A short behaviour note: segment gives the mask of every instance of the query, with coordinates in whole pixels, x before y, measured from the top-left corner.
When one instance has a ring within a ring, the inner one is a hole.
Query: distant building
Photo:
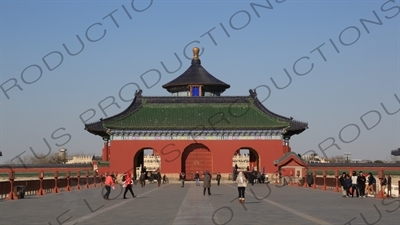
[[[66,162],[67,160],[67,149],[63,148],[61,148],[60,147],[59,152],[58,156],[59,158],[62,162]]]
[[[85,156],[73,156],[72,158],[68,158],[66,161],[66,164],[91,164],[93,162],[93,158],[96,156],[91,155],[87,155]]]
[[[328,163],[330,162],[326,159],[322,157],[319,157],[318,154],[314,153],[309,155],[304,155],[303,154],[302,159],[308,163]]]
[[[157,155],[145,155],[144,158],[144,166],[146,167],[146,171],[150,171],[153,172],[160,168],[161,166],[161,157]]]
[[[236,154],[233,156],[232,163],[232,167],[235,167],[236,164],[238,167],[238,171],[246,171],[247,169],[250,165],[250,158],[249,154]]]

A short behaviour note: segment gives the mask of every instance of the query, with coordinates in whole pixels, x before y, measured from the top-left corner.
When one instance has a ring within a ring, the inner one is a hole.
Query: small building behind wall
[[[276,167],[276,171],[273,175],[273,178],[280,178],[285,177],[294,178],[295,182],[299,181],[305,174],[305,170],[308,166],[306,162],[297,154],[293,152],[288,152],[279,159],[274,161],[274,163]]]
[[[264,168],[266,173],[272,173],[276,170],[274,161],[291,151],[289,140],[291,136],[302,133],[308,127],[307,123],[297,121],[292,118],[284,117],[270,111],[260,102],[255,91],[250,90],[248,96],[220,96],[230,86],[216,78],[204,69],[198,56],[199,48],[193,48],[194,56],[190,67],[181,75],[163,86],[173,96],[165,97],[151,97],[143,96],[141,90],[137,91],[134,99],[128,108],[116,115],[93,123],[86,124],[85,129],[92,134],[100,136],[104,141],[102,161],[109,161],[110,166],[107,170],[119,173],[130,172],[144,164],[144,149],[151,149],[160,157],[161,173],[165,174],[171,178],[177,178],[180,172],[185,172],[189,180],[193,179],[197,170],[201,175],[207,170],[213,174],[220,172],[223,178],[227,179],[232,172],[233,156],[242,149],[249,149],[248,163],[251,169]]]

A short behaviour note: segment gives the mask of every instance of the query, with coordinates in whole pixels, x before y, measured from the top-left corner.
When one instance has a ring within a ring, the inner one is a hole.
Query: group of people
[[[377,183],[376,179],[371,172],[366,175],[364,175],[363,171],[359,171],[359,174],[357,175],[356,171],[353,171],[352,175],[343,172],[342,176],[339,179],[342,191],[342,196],[347,198],[352,197],[354,197],[354,192],[356,192],[356,197],[362,198],[371,197],[375,197],[375,191],[374,187]],[[384,192],[387,187],[387,191],[383,194],[391,198],[391,175],[387,174],[382,181],[382,187],[381,187]]]
[[[203,195],[205,195],[207,190],[208,195],[211,195],[210,189],[211,187],[211,183],[212,177],[208,170],[203,173]],[[183,172],[181,172],[179,176],[179,178],[181,182],[181,186],[183,189],[185,182],[186,178],[186,174]],[[196,182],[196,186],[200,186],[200,175],[198,171],[197,170],[194,177]],[[217,175],[217,183],[219,187],[220,183],[221,176],[219,172]]]
[[[262,184],[263,184],[268,181],[268,174],[261,173],[257,171],[254,171],[250,173],[247,173],[248,179],[250,184],[251,183],[253,186],[255,183]]]
[[[153,182],[153,180],[156,180],[158,184],[158,188],[159,186],[160,188],[161,182],[165,183],[167,178],[166,178],[165,174],[164,176],[161,176],[161,173],[159,171],[155,174],[154,174],[150,177],[149,178],[146,174],[146,172],[142,172],[139,178],[139,182],[140,182],[142,188],[145,187],[146,181],[146,179],[149,179],[150,182]],[[125,177],[125,174],[124,175]]]
[[[247,180],[251,185],[257,184],[263,184],[268,182],[268,174],[262,173],[253,169],[250,173],[250,169],[247,165],[246,173],[243,173]],[[239,167],[235,164],[233,176],[233,181],[236,181],[239,171],[238,172]]]
[[[236,180],[239,197],[238,196],[239,202],[239,203],[244,204],[245,200],[245,188],[247,187],[248,181],[248,180],[243,172],[239,172],[236,177]],[[211,179],[212,179],[211,175],[209,171],[205,171],[203,175],[203,195],[205,195],[207,190],[208,195],[211,195],[210,189],[211,185]],[[186,178],[186,175],[183,171],[179,176],[179,177],[181,181],[181,186],[183,189]],[[198,171],[197,170],[194,177],[196,182],[196,186],[200,186],[200,175]],[[217,183],[218,187],[220,185],[221,175],[220,173],[217,173],[216,179]],[[252,179],[254,185],[254,179],[256,178],[249,178]]]
[[[128,191],[130,192],[133,198],[136,198],[133,191],[132,186],[134,183],[130,172],[123,174],[122,180],[124,189],[123,199],[127,199],[126,195]],[[111,192],[111,189],[115,189],[116,178],[114,174],[110,174],[106,176],[105,185],[106,192],[103,197],[104,199],[109,200],[109,196]],[[157,172],[156,177],[157,182],[159,188],[161,185],[162,178],[165,182],[166,176],[162,177],[160,172]],[[145,173],[142,173],[139,179],[142,187],[142,189],[145,185],[145,181],[146,177]]]

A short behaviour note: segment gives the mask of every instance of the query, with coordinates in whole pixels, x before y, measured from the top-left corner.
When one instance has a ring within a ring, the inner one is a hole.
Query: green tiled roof
[[[286,137],[301,133],[308,128],[308,123],[297,121],[292,118],[285,117],[270,111],[258,100],[257,95],[253,90],[249,90],[251,96],[224,96],[202,97],[145,97],[141,95],[142,91],[135,92],[135,97],[130,106],[120,113],[105,119],[93,123],[85,124],[85,129],[92,134],[98,135],[105,139],[109,139],[111,130],[138,130],[158,131],[173,130],[175,131],[184,130],[276,130],[285,129],[285,133]]]
[[[278,129],[290,127],[290,121],[271,116],[262,111],[254,105],[254,100],[250,96],[246,101],[226,103],[189,102],[184,104],[171,102],[167,103],[150,103],[145,99],[141,100],[141,105],[134,111],[123,117],[111,118],[103,121],[103,127],[108,129],[150,130],[191,130],[196,129],[200,130],[211,129],[221,130],[230,129]]]

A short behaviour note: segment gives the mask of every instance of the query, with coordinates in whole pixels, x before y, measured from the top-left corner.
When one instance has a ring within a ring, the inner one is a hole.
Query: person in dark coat
[[[200,178],[199,172],[197,171],[196,170],[195,176],[196,186],[200,186],[199,180]]]
[[[157,176],[158,187],[160,187],[161,184],[162,176],[160,172],[159,173],[158,171]]]
[[[374,197],[375,193],[374,188],[375,183],[376,185],[376,180],[370,171],[368,174],[368,197]]]
[[[220,185],[221,175],[219,172],[216,177],[218,187]]]
[[[249,173],[249,178],[251,185],[254,185],[254,181],[255,177],[253,172]]]
[[[313,183],[313,177],[311,173],[309,173],[307,179],[309,187],[311,187]]]
[[[366,184],[365,186],[366,180],[366,179],[362,171],[361,172],[360,170],[359,175],[357,178],[357,184],[359,191],[360,196],[359,194],[359,196],[365,198],[365,190]]]
[[[184,185],[186,178],[186,174],[184,172],[180,172],[182,173],[179,175],[179,178],[181,182],[181,186],[183,189]]]
[[[140,177],[140,183],[142,188],[145,186],[146,182],[145,183],[146,178],[146,174],[143,172]]]
[[[339,178],[340,186],[341,184],[342,196],[345,197],[346,197],[347,190],[346,189],[346,174],[347,173],[343,172],[341,177]]]
[[[352,186],[352,180],[349,174],[346,174],[345,185],[346,193],[346,197],[349,198],[350,193],[350,189]]]
[[[392,186],[392,179],[390,174],[388,174],[387,179],[387,191],[388,189],[387,193],[387,197],[392,198],[392,192],[391,194],[392,190],[391,192]]]
[[[204,196],[206,192],[206,188],[208,191],[208,195],[211,195],[210,189],[211,185],[211,176],[209,172],[210,171],[206,171],[204,174],[203,183],[203,194]]]

